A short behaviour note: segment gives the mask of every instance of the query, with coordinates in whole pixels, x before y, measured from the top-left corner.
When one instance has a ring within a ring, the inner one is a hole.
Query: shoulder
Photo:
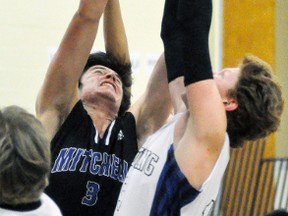
[[[120,124],[121,122],[123,126],[131,126],[135,127],[136,125],[136,120],[134,116],[131,112],[127,112],[125,113],[121,116],[116,119],[116,121],[120,122]]]
[[[40,198],[41,202],[41,208],[49,210],[49,212],[52,214],[50,215],[57,216],[62,216],[61,212],[58,206],[57,205],[47,194],[43,193]]]
[[[135,122],[135,117],[132,112],[128,111],[126,112],[121,116],[117,119],[126,120],[130,120]]]
[[[56,130],[55,134],[51,140],[51,143],[58,143],[59,140],[64,138],[65,139],[68,137],[74,136],[76,135],[76,131],[87,131],[89,128],[94,127],[93,124],[92,120],[85,109],[81,101],[79,100],[75,105],[69,114],[66,118],[62,120],[62,122],[59,126],[57,132]]]
[[[91,119],[84,107],[82,102],[80,99],[74,106],[69,114],[63,119],[62,124],[67,124],[67,121],[70,125],[71,124],[74,122],[77,124],[78,124],[84,120],[82,119]]]

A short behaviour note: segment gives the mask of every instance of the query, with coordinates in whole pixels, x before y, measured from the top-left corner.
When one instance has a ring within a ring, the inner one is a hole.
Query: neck
[[[100,137],[103,137],[104,133],[105,133],[106,129],[111,122],[115,120],[117,116],[117,112],[114,110],[110,108],[104,107],[95,106],[83,103],[83,105],[88,114],[91,118],[93,122],[99,133]]]

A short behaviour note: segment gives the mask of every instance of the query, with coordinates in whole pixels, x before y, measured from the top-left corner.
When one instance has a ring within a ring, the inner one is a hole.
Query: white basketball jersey
[[[229,160],[229,140],[227,135],[219,157],[211,173],[198,192],[188,182],[186,178],[179,168],[174,157],[173,140],[174,129],[177,120],[181,114],[177,114],[169,123],[165,125],[147,139],[143,146],[139,151],[135,158],[123,184],[121,190],[116,209],[113,215],[120,216],[127,216],[170,215],[197,216],[208,215],[209,211],[213,205],[217,196],[225,170]]]

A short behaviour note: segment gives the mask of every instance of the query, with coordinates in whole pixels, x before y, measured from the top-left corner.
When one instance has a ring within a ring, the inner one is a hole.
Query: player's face
[[[122,83],[121,79],[117,73],[109,68],[100,65],[96,65],[88,69],[84,74],[81,79],[82,87],[80,93],[82,99],[97,100],[95,99],[103,98],[112,102],[116,104],[119,109],[123,96]]]
[[[218,72],[214,72],[213,75],[215,81],[220,94],[223,99],[226,99],[227,97],[228,90],[233,89],[235,86],[239,78],[240,74],[240,69],[238,68],[226,68]]]

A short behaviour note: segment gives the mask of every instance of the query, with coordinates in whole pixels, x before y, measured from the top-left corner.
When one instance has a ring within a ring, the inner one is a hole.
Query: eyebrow
[[[104,70],[108,68],[101,66],[94,66],[94,68],[99,69],[101,69]]]

